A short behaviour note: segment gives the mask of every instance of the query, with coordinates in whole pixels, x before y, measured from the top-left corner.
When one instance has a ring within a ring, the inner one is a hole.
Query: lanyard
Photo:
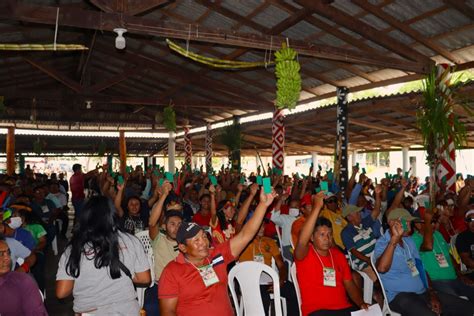
[[[406,249],[408,252],[409,257],[407,258],[405,249],[402,250],[404,254],[404,257],[407,259],[413,259],[411,252],[408,246],[404,240],[402,238],[402,240],[404,247],[402,248],[406,248]]]
[[[261,238],[260,238],[258,243],[258,247],[259,253],[257,254],[261,254],[263,255],[262,251],[261,250],[261,246],[260,248],[261,244]],[[255,242],[253,242],[253,257],[255,257]]]
[[[434,248],[437,248],[438,248],[441,254],[443,254],[442,248],[440,244],[437,239],[435,234],[433,234],[434,242],[434,246],[435,246]],[[436,253],[435,249],[434,249],[433,250],[433,251],[436,255]]]
[[[186,262],[190,263],[196,270],[200,273],[201,270],[197,267],[185,257],[184,257]],[[211,263],[209,259],[210,258],[206,258],[208,262],[208,265],[211,265]]]
[[[325,268],[325,267],[318,253],[314,248],[314,247],[313,245],[313,249],[317,256],[320,262],[323,269]],[[334,269],[335,268],[332,255],[331,251],[329,250],[330,255],[331,259],[332,267],[330,267]]]

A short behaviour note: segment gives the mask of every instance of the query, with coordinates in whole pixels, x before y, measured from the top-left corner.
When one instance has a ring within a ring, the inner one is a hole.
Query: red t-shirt
[[[347,297],[343,281],[347,281],[352,279],[351,272],[347,261],[343,253],[336,248],[331,248],[330,251],[333,259],[336,272],[336,287],[323,286],[323,269],[321,261],[325,267],[333,267],[331,256],[323,256],[319,255],[320,261],[313,247],[311,245],[307,255],[303,260],[295,260],[297,272],[297,278],[301,294],[303,316],[305,316],[315,311],[322,310],[335,310],[344,309],[350,307],[351,305]]]
[[[269,221],[266,224],[264,230],[264,236],[271,238],[275,238],[276,234],[276,227],[274,223],[270,220],[271,216],[271,212],[267,212],[265,216]],[[289,209],[288,205],[281,205],[280,212],[282,214],[289,214]],[[267,209],[272,210],[273,210],[274,203]]]
[[[194,222],[201,226],[210,226],[211,214],[209,211],[208,215],[204,216],[202,214],[199,210],[193,217],[192,220],[192,222]]]
[[[184,256],[181,252],[177,258],[169,263],[163,271],[159,281],[159,291],[158,295],[159,299],[178,298],[177,309],[177,315],[182,316],[211,315],[233,316],[234,315],[229,298],[227,288],[227,265],[236,259],[232,255],[230,248],[230,242],[227,241],[210,250],[208,258],[208,262],[213,263],[213,267],[218,277],[219,282],[208,287],[206,287],[197,268],[190,263],[186,261]]]
[[[78,200],[85,199],[84,188],[84,174],[80,173],[76,173],[71,176],[70,181],[70,189],[72,193],[72,200]]]
[[[449,230],[444,224],[440,224],[439,226],[439,230],[442,235],[447,243],[450,243],[451,237],[466,230],[467,229],[467,225],[465,221],[463,216],[451,216],[450,221],[451,225],[448,226]]]

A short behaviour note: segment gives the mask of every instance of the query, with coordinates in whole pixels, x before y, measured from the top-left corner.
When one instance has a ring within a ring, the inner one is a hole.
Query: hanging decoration
[[[276,173],[280,173],[278,170],[284,171],[284,157],[285,153],[284,150],[285,138],[285,134],[284,117],[283,110],[275,110],[273,114],[272,125],[272,163],[273,167],[272,171],[276,169]]]
[[[166,41],[170,49],[181,55],[190,59],[197,62],[207,65],[211,67],[225,69],[240,69],[261,67],[265,67],[272,64],[274,63],[270,61],[262,62],[251,62],[239,61],[225,60],[217,58],[206,57],[189,51],[189,49],[182,47],[167,38]]]
[[[172,105],[170,103],[170,105],[165,108],[164,107],[163,116],[163,123],[165,127],[168,131],[172,131],[175,132],[176,130],[176,114],[174,110]]]
[[[85,50],[89,50],[86,46],[78,44],[55,44],[57,45],[51,44],[0,44],[0,50],[3,51],[70,51]]]
[[[37,138],[37,139],[33,144],[33,152],[38,155],[38,156],[42,154],[43,149],[43,145],[39,138]]]
[[[218,142],[227,147],[228,151],[229,159],[231,166],[234,171],[240,171],[240,151],[243,140],[241,133],[241,126],[238,119],[234,119],[234,123],[223,128],[222,128],[221,132],[218,137]]]
[[[98,145],[98,150],[97,148],[98,156],[102,157],[104,156],[106,151],[106,147],[107,147],[105,142],[102,139],[101,141]]]
[[[297,60],[297,55],[296,51],[290,48],[287,43],[283,43],[281,49],[275,52],[275,59],[276,63],[275,74],[277,78],[277,87],[276,100],[275,104],[278,109],[294,109],[299,99],[301,88],[301,76],[299,72],[301,68],[299,63]]]

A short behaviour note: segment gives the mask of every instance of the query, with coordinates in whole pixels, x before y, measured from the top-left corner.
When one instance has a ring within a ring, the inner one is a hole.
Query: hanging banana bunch
[[[263,67],[274,64],[270,61],[266,62],[250,62],[238,61],[226,60],[215,58],[207,57],[191,52],[187,49],[183,48],[172,41],[168,39],[165,39],[170,49],[182,55],[195,61],[215,68],[228,69],[241,69],[250,68]]]
[[[53,50],[62,51],[81,50],[85,50],[89,49],[86,46],[77,44],[56,44],[56,47],[54,47],[54,44],[0,44],[0,50],[17,51],[55,51]]]
[[[281,109],[294,109],[299,99],[301,88],[300,64],[296,59],[297,55],[296,51],[288,47],[284,42],[281,49],[275,52],[275,57],[276,65],[275,72],[277,79],[276,108]]]

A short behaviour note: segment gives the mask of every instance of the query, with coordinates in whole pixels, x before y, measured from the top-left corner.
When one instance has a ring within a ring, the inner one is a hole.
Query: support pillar
[[[312,157],[312,161],[313,165],[312,176],[315,177],[317,176],[318,168],[318,156],[316,152],[313,152],[311,153]]]
[[[8,127],[7,137],[6,142],[7,164],[7,175],[13,175],[15,172],[15,128],[13,127]]]
[[[184,127],[184,142],[185,156],[185,160],[186,170],[192,171],[192,146],[191,139],[189,133],[189,129],[188,127]]]
[[[406,147],[406,146],[402,148],[402,160],[403,172],[407,172],[409,169],[409,162],[408,155],[409,147]]]
[[[282,110],[275,110],[273,114],[272,125],[272,167],[281,170],[283,175],[284,167],[284,158],[285,154],[284,150],[285,140],[285,135],[284,116]]]
[[[120,172],[123,176],[126,172],[127,162],[127,153],[126,144],[125,133],[124,131],[120,131],[119,136],[119,144],[120,164]]]
[[[345,199],[345,193],[348,181],[348,161],[347,157],[348,143],[348,111],[347,107],[348,103],[347,98],[349,91],[348,87],[337,87],[337,111],[336,150],[336,164],[335,171],[337,171],[335,174],[335,181],[339,183],[339,187],[342,194],[342,198]]]
[[[205,150],[205,163],[206,173],[208,173],[208,174],[212,172],[212,155],[213,157],[212,143],[213,139],[212,138],[212,127],[211,123],[207,123],[206,125],[206,129]]]
[[[175,139],[176,137],[176,133],[172,131],[169,132],[168,147],[168,172],[174,173],[175,171],[175,149],[176,143]]]

